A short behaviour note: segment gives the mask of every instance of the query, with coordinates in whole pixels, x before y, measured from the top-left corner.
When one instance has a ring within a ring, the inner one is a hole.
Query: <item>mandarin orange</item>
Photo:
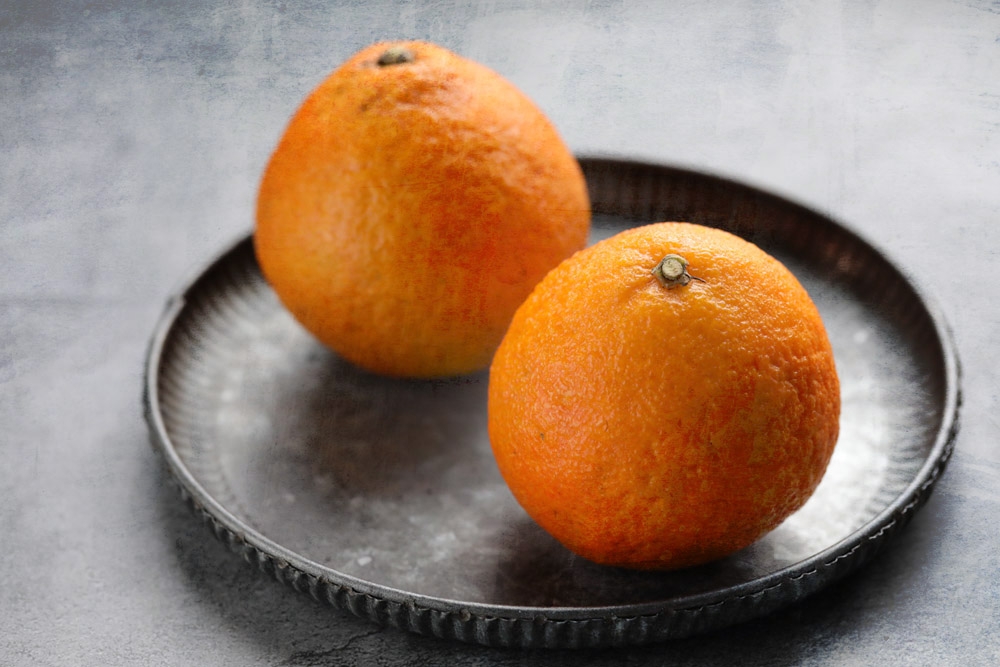
[[[713,561],[750,545],[804,504],[822,479],[839,434],[840,394],[833,353],[819,312],[801,284],[782,264],[752,244],[719,229],[684,223],[659,223],[625,231],[581,251],[548,274],[518,310],[492,364],[489,385],[489,434],[499,469],[518,502],[537,523],[575,553],[599,563],[641,569],[674,569]]]
[[[475,371],[487,367],[516,308],[548,270],[586,244],[590,220],[589,200],[581,169],[550,121],[532,101],[496,72],[425,41],[369,45],[342,64],[307,97],[290,121],[265,170],[259,191],[254,242],[261,269],[283,304],[306,329],[349,361],[376,373],[405,377],[438,377]]]

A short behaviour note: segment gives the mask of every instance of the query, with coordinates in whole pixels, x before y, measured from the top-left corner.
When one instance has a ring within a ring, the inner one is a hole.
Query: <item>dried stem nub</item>
[[[377,64],[381,67],[411,62],[415,59],[412,51],[402,46],[393,46],[386,49],[377,60]]]
[[[692,280],[703,282],[705,281],[688,273],[687,268],[689,264],[687,260],[681,256],[676,254],[668,254],[653,268],[652,273],[662,285],[668,289],[686,285]]]

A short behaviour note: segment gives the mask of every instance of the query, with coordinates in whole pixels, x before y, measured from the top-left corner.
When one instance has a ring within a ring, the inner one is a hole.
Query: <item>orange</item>
[[[518,310],[492,364],[489,388],[489,434],[499,469],[516,499],[537,523],[575,553],[599,563],[641,569],[674,569],[713,561],[748,546],[805,503],[822,478],[838,437],[840,396],[833,354],[819,312],[802,286],[782,264],[752,244],[724,231],[686,223],[659,223],[624,231],[579,253],[548,274]],[[654,275],[662,262],[675,279]]]
[[[586,244],[590,221],[589,199],[580,166],[542,111],[508,81],[487,68],[427,42],[373,44],[352,56],[314,89],[292,117],[264,172],[258,198],[254,248],[264,275],[284,305],[307,330],[351,362],[380,374],[405,377],[438,377],[473,372],[487,366],[516,308],[550,269]]]

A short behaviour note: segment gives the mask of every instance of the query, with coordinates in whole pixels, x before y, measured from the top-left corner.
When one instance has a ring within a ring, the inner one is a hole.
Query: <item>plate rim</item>
[[[756,193],[806,212],[826,222],[868,250],[899,275],[927,315],[943,362],[941,416],[934,440],[922,464],[903,491],[877,515],[835,543],[805,559],[752,580],[714,590],[639,603],[587,606],[524,606],[460,600],[410,592],[357,577],[323,565],[286,548],[249,525],[208,492],[174,446],[165,425],[159,399],[158,372],[169,336],[200,282],[215,267],[253,240],[252,232],[243,232],[207,261],[195,267],[166,300],[147,346],[142,382],[142,407],[152,446],[166,463],[172,478],[187,505],[207,523],[216,537],[273,577],[315,597],[362,616],[426,634],[496,645],[590,646],[647,643],[631,640],[618,631],[601,643],[538,640],[536,636],[546,623],[588,625],[599,622],[619,623],[631,619],[658,619],[677,614],[698,614],[707,607],[741,601],[749,597],[762,597],[792,581],[805,586],[804,598],[868,562],[872,550],[905,525],[926,502],[953,454],[960,423],[961,395],[961,369],[954,337],[940,307],[921,284],[868,240],[833,217],[754,184],[704,170],[606,155],[578,156],[580,164],[600,168],[634,168],[679,173]],[[473,625],[495,621],[521,622],[520,634],[506,640]],[[723,625],[730,625],[774,611],[789,602],[775,601]],[[420,624],[406,617],[428,613],[442,617]],[[809,587],[818,574],[831,575],[818,586]],[[701,632],[695,631],[666,637],[675,638]]]

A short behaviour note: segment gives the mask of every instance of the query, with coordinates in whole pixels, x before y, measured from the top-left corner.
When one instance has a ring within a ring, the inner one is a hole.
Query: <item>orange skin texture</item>
[[[400,377],[441,377],[487,368],[516,308],[549,270],[586,244],[590,221],[589,200],[581,168],[550,122],[530,100],[497,73],[429,43],[407,42],[373,44],[348,59],[310,94],[292,118],[265,170],[258,197],[255,249],[262,271],[284,305],[307,330],[350,361],[373,372]],[[415,56],[412,62],[381,66],[375,61],[391,46],[404,46]]]
[[[818,311],[802,286],[780,262],[728,232],[685,223],[659,223],[628,230],[578,253],[549,274],[519,309],[492,363],[489,391],[489,433],[498,467],[516,499],[535,521],[572,551],[597,563],[640,569],[676,569],[716,560],[752,544],[804,504],[822,479],[839,432],[840,391],[832,350]],[[658,262],[672,252],[689,260],[689,274],[705,280],[667,289],[650,273]]]

